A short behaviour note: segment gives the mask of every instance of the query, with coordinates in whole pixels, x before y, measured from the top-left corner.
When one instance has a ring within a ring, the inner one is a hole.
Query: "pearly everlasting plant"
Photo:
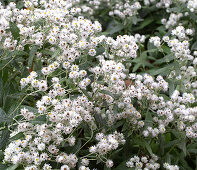
[[[0,4],[0,88],[0,169],[51,170],[68,170],[77,169],[81,170],[112,169],[116,170],[129,169],[142,170],[155,169],[195,169],[197,130],[197,86],[196,73],[197,57],[196,20],[197,16],[194,1],[151,0],[135,1],[123,0],[119,1],[101,0],[40,0],[26,0],[17,2],[4,3]]]

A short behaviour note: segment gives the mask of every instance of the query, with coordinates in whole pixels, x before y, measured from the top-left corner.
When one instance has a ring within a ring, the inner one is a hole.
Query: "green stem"
[[[3,66],[0,70],[2,70],[10,63],[14,60],[16,56],[14,56],[10,61]]]
[[[91,127],[91,135],[90,139],[81,147],[80,146],[80,150],[79,148],[75,153],[76,154],[86,145],[90,140],[91,142],[91,140],[93,136],[93,131]]]

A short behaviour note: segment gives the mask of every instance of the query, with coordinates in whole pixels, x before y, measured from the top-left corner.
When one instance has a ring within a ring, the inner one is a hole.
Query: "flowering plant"
[[[197,89],[196,70],[197,61],[196,18],[197,6],[194,1],[148,0],[140,1],[80,0],[68,1],[58,0],[25,0],[17,2],[4,3],[0,4],[0,29],[1,71],[0,84],[1,88],[0,95],[0,128],[1,132],[0,145],[1,154],[0,161],[0,169],[50,170],[55,169],[67,170],[74,169],[84,170],[95,169],[111,169],[118,170],[127,169],[146,170],[167,169],[171,170],[186,169],[191,170],[196,168],[197,112]],[[163,11],[162,17],[157,15]]]

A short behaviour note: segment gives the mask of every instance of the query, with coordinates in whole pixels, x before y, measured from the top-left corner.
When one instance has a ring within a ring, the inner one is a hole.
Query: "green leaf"
[[[135,72],[140,68],[141,64],[142,63],[137,63],[133,68],[132,72]]]
[[[72,153],[75,153],[76,152],[81,148],[82,144],[81,139],[79,139],[77,143],[76,143],[72,149]]]
[[[175,139],[177,140],[170,141],[166,144],[165,144],[164,148],[166,149],[178,144],[180,141],[179,139]]]
[[[0,151],[0,161],[3,160],[4,154],[4,153],[1,149]],[[1,167],[1,163],[0,165]]]
[[[3,90],[3,81],[1,75],[0,77],[0,103],[2,103],[3,95],[4,91]],[[2,70],[2,72],[3,72],[3,71]]]
[[[187,151],[191,153],[197,154],[197,149],[188,149]]]
[[[170,80],[169,83],[169,95],[170,97],[173,93],[175,89],[175,82],[172,80]]]
[[[2,164],[0,164],[0,170],[3,170],[7,168],[9,166]]]
[[[99,92],[110,96],[114,99],[118,99],[120,96],[121,95],[113,94],[109,91],[107,90],[100,90]]]
[[[92,101],[92,98],[91,97],[86,90],[82,89],[81,90],[86,97],[87,97],[89,101]]]
[[[10,133],[8,130],[6,130],[2,131],[2,132],[0,140],[0,149],[2,149],[6,144],[8,140]]]
[[[186,141],[184,139],[180,141],[177,145],[183,152],[185,157],[187,154]]]
[[[178,159],[179,159],[181,163],[185,170],[193,170],[188,164],[184,157],[183,158],[182,154],[180,154]]]
[[[39,47],[35,45],[31,48],[29,55],[28,63],[28,67],[31,68],[32,67],[32,63],[35,55]]]
[[[191,50],[197,50],[197,41],[192,45]]]
[[[181,72],[180,67],[181,67],[178,61],[176,61],[173,63],[175,71],[177,75],[180,75]]]
[[[105,127],[105,121],[100,114],[95,114],[94,116],[96,121],[99,125],[103,127],[104,125]],[[105,109],[102,109],[102,113],[105,113]]]
[[[142,29],[154,21],[154,19],[152,18],[149,18],[145,19],[145,20],[141,22],[139,26],[134,28],[133,30],[138,30]]]
[[[150,53],[155,52],[158,50],[156,49],[151,49],[146,51],[145,51],[140,54],[140,57],[134,59],[132,62],[136,63],[136,64],[133,68],[132,72],[136,72],[140,67],[141,65],[144,69],[146,67],[144,66],[152,67],[152,64],[148,61],[148,57],[149,59],[152,58],[152,57],[147,54]]]
[[[17,93],[19,92],[15,93],[7,95],[7,97],[16,99],[20,99],[20,97],[25,95],[27,93],[21,93],[23,92],[19,93]]]
[[[8,120],[7,114],[5,112],[1,107],[0,110],[0,123],[5,122]]]
[[[70,89],[74,90],[75,89],[75,85],[72,80],[73,79],[66,79],[66,85],[68,85]]]
[[[104,170],[111,170],[111,168],[108,168],[105,164],[104,166]]]
[[[131,170],[131,168],[126,167],[126,162],[128,161],[122,161],[124,162],[120,162],[122,163],[115,168],[113,169],[116,170]]]
[[[118,108],[117,104],[114,104],[113,107],[113,111],[116,116],[118,113]]]
[[[23,1],[18,1],[20,2],[17,2],[16,6],[19,10],[20,9],[24,7],[24,2]]]
[[[52,58],[55,58],[60,54],[61,50],[59,47],[55,52],[54,54],[53,52]]]
[[[44,124],[45,123],[47,119],[46,120],[46,115],[41,115],[35,118],[36,119],[29,121],[33,124]]]
[[[20,36],[19,31],[20,33],[20,31],[16,24],[11,22],[10,23],[10,30],[12,34],[12,36],[13,36],[15,40],[19,40]]]
[[[14,165],[13,165],[6,169],[7,170],[14,170],[20,165],[16,164]]]
[[[41,50],[41,53],[44,55],[48,55],[52,56],[54,53],[54,52],[48,49],[43,49],[45,50]]]
[[[152,118],[152,113],[151,112],[147,112],[145,116],[145,122],[147,126],[152,126],[153,119]]]
[[[12,137],[11,136],[10,141],[14,141],[15,140],[20,139],[25,136],[24,135],[22,132],[20,132],[18,133]]]
[[[116,24],[115,24],[113,20],[112,22],[110,22],[106,30],[106,32],[110,35],[114,34],[115,33],[120,32],[124,27],[124,25],[120,23]]]
[[[155,61],[154,64],[158,64],[167,63],[173,60],[174,58],[175,60],[175,58],[174,54],[170,54],[162,58]]]
[[[170,97],[165,94],[159,94],[160,97],[161,95],[164,99],[165,100],[170,100]]]
[[[146,147],[146,149],[149,153],[151,156],[153,153],[151,147],[151,146],[146,140],[141,138],[142,139],[137,138],[133,139],[135,141],[133,142],[144,147],[145,149]]]
[[[153,69],[148,71],[151,75],[156,76],[154,75],[159,75],[159,74],[163,76],[166,75],[168,75],[170,72],[170,68],[173,66],[170,65],[168,65],[164,67],[159,69]]]
[[[187,146],[187,150],[190,154],[191,153],[197,154],[197,143],[192,143],[188,145]]]
[[[144,144],[146,148],[150,155],[154,155],[153,154],[150,144],[145,140],[144,139]]]
[[[119,121],[113,125],[113,129],[115,130],[120,127],[124,125],[126,123],[124,122],[126,121],[123,120]],[[128,129],[127,128],[127,130],[128,130]],[[122,131],[123,131],[123,130],[122,129]]]
[[[29,110],[29,111],[34,113],[38,113],[38,110],[36,108],[25,105],[21,105],[20,107],[21,109],[25,108]]]
[[[165,158],[165,162],[166,162],[170,164],[171,164],[171,158],[172,156],[168,153],[166,153]]]
[[[22,56],[28,56],[28,53],[24,51],[19,51],[17,50],[13,52],[13,55]]]

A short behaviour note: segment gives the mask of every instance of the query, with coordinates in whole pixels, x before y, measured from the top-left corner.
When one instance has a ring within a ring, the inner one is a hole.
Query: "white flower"
[[[26,79],[27,78],[22,78],[20,81],[21,87],[24,88],[28,83]]]
[[[48,89],[47,84],[45,81],[41,81],[40,83],[39,81],[39,90],[42,91],[46,91]]]
[[[113,167],[113,165],[114,165],[112,160],[107,160],[106,162],[106,166],[109,168]]]
[[[63,65],[64,70],[65,69],[69,69],[70,67],[70,63],[68,62],[64,62]]]
[[[49,38],[48,36],[49,42],[49,43],[54,44],[56,43],[56,38],[51,36]]]
[[[43,170],[52,170],[52,166],[49,165],[51,164],[47,164],[45,163],[43,167]]]
[[[45,144],[43,143],[39,143],[41,144],[38,144],[37,148],[38,146],[38,150],[43,151],[45,148]]]
[[[63,167],[62,165],[60,169],[63,170],[70,170],[70,167],[67,165],[63,165]]]
[[[96,50],[94,49],[90,49],[88,53],[90,56],[95,56],[96,54]]]
[[[97,146],[92,146],[89,148],[89,152],[94,153],[96,153],[97,148],[95,147]]]
[[[89,165],[89,160],[87,158],[83,158],[81,161],[82,165],[87,166]]]

